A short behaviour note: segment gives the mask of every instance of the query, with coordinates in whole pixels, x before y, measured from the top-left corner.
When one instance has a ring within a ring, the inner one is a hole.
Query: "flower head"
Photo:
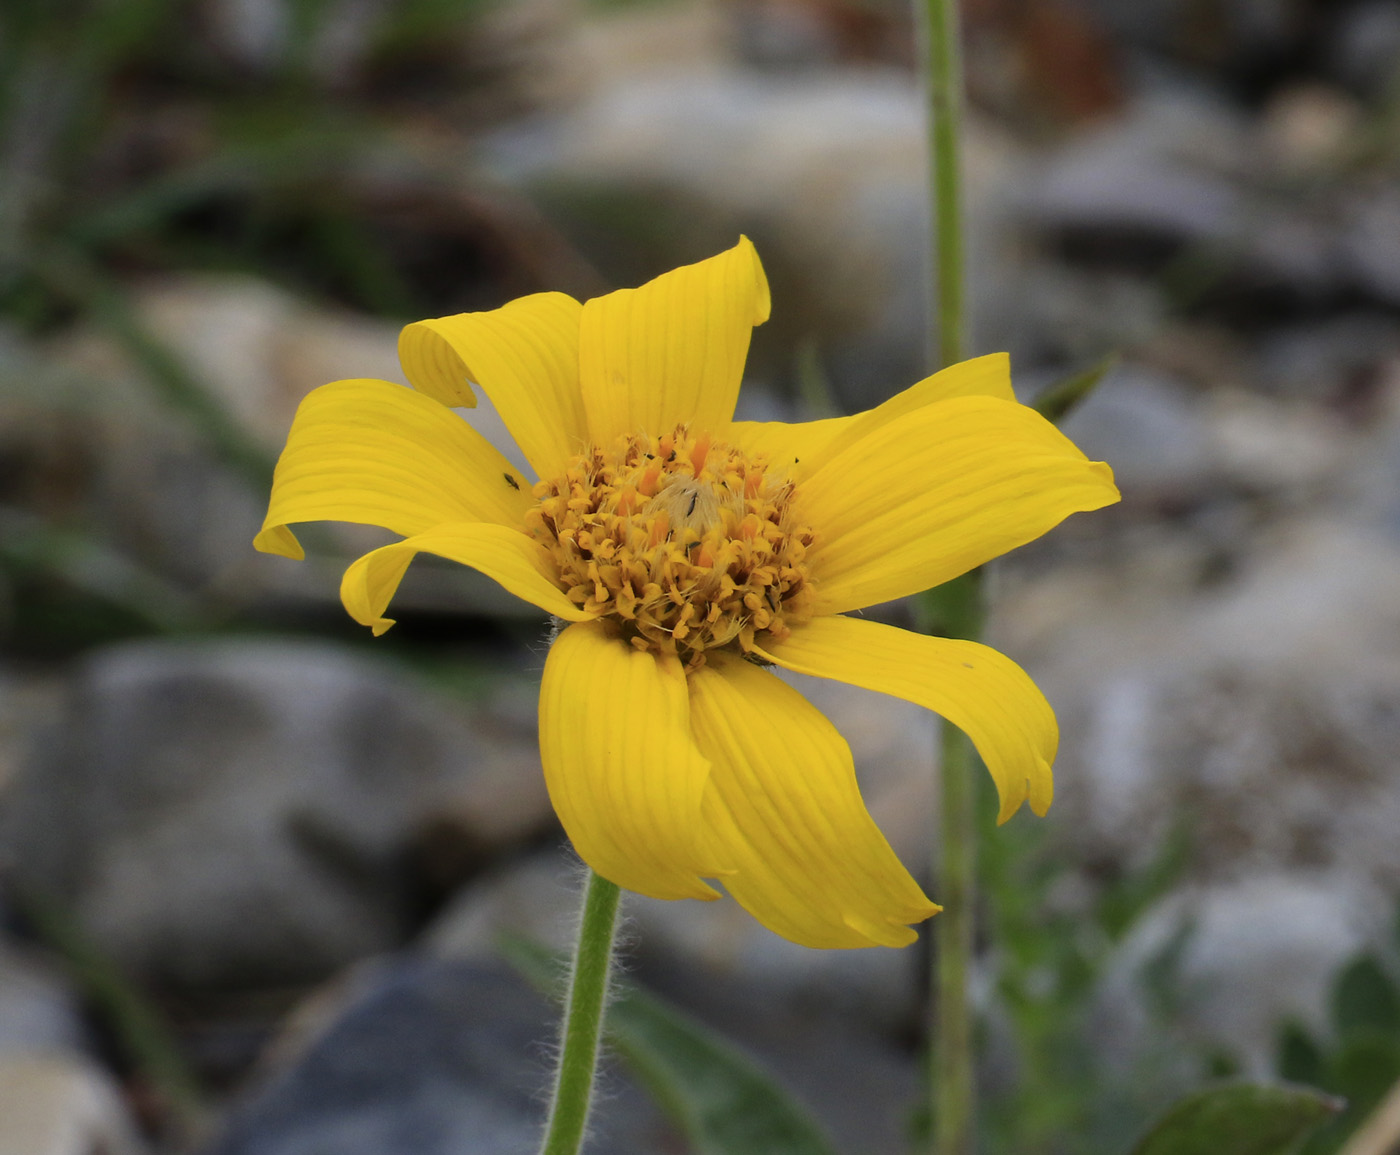
[[[862,415],[798,424],[732,421],[752,327],[769,316],[768,286],[753,246],[744,239],[723,254],[583,304],[557,292],[528,296],[496,310],[415,323],[403,330],[399,352],[411,389],[375,380],[338,381],[315,390],[301,403],[280,461],[257,549],[301,558],[290,524],[324,519],[381,525],[403,537],[351,564],[340,596],[352,617],[382,634],[389,602],[414,555],[426,551],[473,567],[565,623],[547,657],[540,698],[540,751],[552,802],[578,853],[603,877],[655,898],[715,898],[714,878],[770,930],[810,947],[902,946],[915,938],[910,925],[938,911],[896,857],[862,803],[848,746],[824,716],[766,667],[777,666],[898,696],[936,711],[969,734],[997,783],[1003,821],[1028,800],[1036,814],[1050,806],[1057,730],[1050,707],[1022,669],[979,643],[920,636],[846,613],[937,585],[1037,537],[1071,514],[1117,501],[1109,467],[1089,461],[1046,420],[1013,399],[1006,356],[979,357],[936,374]],[[469,381],[486,391],[539,479],[527,479],[451,408],[476,404]]]

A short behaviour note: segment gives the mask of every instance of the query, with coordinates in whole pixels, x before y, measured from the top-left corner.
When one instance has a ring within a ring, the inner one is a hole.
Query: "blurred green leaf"
[[[1400,1075],[1400,1036],[1370,1032],[1347,1040],[1333,1058],[1326,1084],[1348,1100],[1352,1122],[1357,1123],[1377,1104]]]
[[[1324,1070],[1324,1054],[1312,1037],[1299,1023],[1289,1022],[1283,1029],[1280,1036],[1278,1052],[1278,1070],[1283,1078],[1292,1082],[1319,1085],[1323,1082]]]
[[[611,1044],[685,1134],[697,1155],[834,1155],[834,1149],[803,1110],[786,1095],[763,1070],[727,1042],[660,999],[628,984],[619,984],[609,1007],[605,1027]],[[500,943],[504,956],[534,985],[557,996],[561,989],[564,964],[558,956],[533,942],[511,936]]]
[[[1119,354],[1115,352],[1109,354],[1087,369],[1063,378],[1042,390],[1032,403],[1034,409],[1053,423],[1058,423],[1089,396],[1102,380],[1118,364]]]
[[[1365,1031],[1389,1032],[1400,1037],[1400,995],[1393,980],[1373,956],[1365,955],[1352,961],[1338,977],[1334,991],[1334,1018],[1342,1037]]]
[[[1340,1110],[1343,1103],[1309,1088],[1285,1085],[1234,1084],[1212,1088],[1190,1095],[1174,1105],[1133,1150],[1133,1155],[1286,1155],[1312,1131]]]

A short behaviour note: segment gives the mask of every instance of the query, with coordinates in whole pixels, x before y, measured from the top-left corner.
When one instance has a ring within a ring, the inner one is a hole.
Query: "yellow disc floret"
[[[535,485],[538,504],[526,513],[526,527],[556,560],[561,587],[574,603],[609,620],[637,648],[679,656],[688,666],[701,665],[705,650],[722,646],[750,653],[756,637],[779,640],[811,614],[813,591],[804,561],[814,539],[810,528],[797,522],[792,510],[793,484],[783,476],[771,475],[765,460],[682,426],[665,435],[624,437],[609,449],[594,447],[573,458],[564,474]]]

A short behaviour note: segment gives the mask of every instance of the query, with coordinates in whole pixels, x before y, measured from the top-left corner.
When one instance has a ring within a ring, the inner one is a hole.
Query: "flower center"
[[[705,649],[726,646],[750,653],[757,636],[778,640],[811,615],[813,592],[805,561],[814,534],[792,515],[793,484],[782,476],[768,476],[767,461],[682,426],[660,437],[629,436],[607,449],[593,447],[572,459],[563,475],[535,485],[538,504],[526,512],[525,527],[556,559],[561,586],[572,601],[608,620],[639,649],[676,655],[690,667],[702,664]]]

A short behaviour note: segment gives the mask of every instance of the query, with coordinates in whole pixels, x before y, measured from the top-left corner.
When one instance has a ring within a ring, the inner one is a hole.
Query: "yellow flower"
[[[795,424],[732,421],[752,328],[769,316],[769,288],[752,244],[743,239],[723,254],[583,304],[556,292],[525,297],[496,310],[412,323],[401,334],[400,357],[412,390],[378,380],[346,380],[319,387],[301,403],[279,462],[258,549],[299,559],[304,554],[287,525],[321,519],[378,525],[404,537],[357,560],[345,573],[340,595],[351,616],[380,634],[393,623],[383,615],[411,559],[423,550],[475,568],[567,624],[548,651],[540,698],[540,749],[551,800],[579,855],[604,878],[654,898],[715,898],[714,878],[771,931],[811,947],[902,946],[916,938],[910,925],[937,913],[864,809],[847,745],[827,719],[765,666],[773,665],[898,696],[937,712],[970,735],[996,782],[1003,822],[1026,800],[1039,815],[1050,805],[1057,730],[1050,706],[1021,668],[986,646],[907,632],[846,614],[932,587],[1037,537],[1071,514],[1118,500],[1107,465],[1091,462],[1041,416],[1014,401],[1005,354],[956,364],[858,416]],[[469,381],[485,390],[540,480],[533,484],[449,407],[475,405]]]

